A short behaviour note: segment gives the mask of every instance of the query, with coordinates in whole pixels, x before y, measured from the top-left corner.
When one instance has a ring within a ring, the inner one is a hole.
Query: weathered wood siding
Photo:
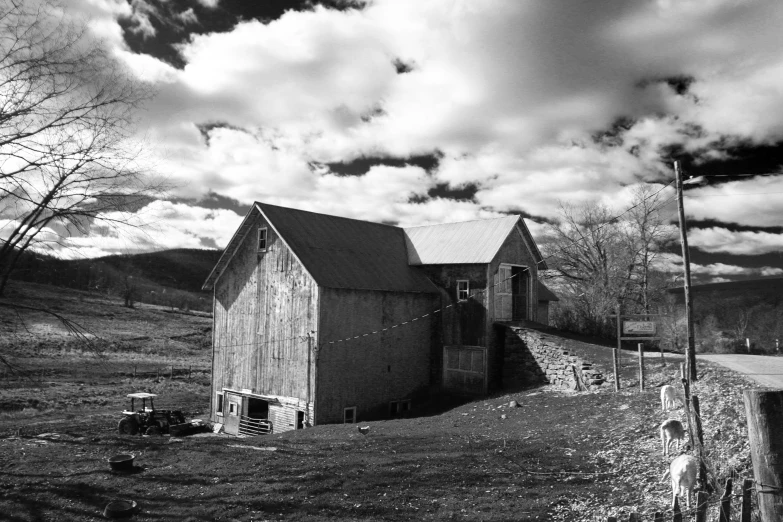
[[[488,268],[490,282],[498,270],[501,264],[521,265],[528,267],[530,274],[527,292],[528,296],[528,319],[536,321],[538,297],[536,282],[538,278],[538,267],[534,256],[518,230],[514,229],[506,239]],[[497,316],[493,306],[489,306],[488,325],[495,321]],[[489,303],[495,303],[495,288],[491,286],[488,293]]]
[[[401,323],[431,312],[437,307],[437,294],[401,293],[321,288],[320,292],[321,306],[316,404],[316,423],[343,423],[343,412],[346,407],[356,407],[358,421],[387,416],[390,401],[412,398],[414,409],[416,405],[416,395],[427,390],[430,384],[431,330],[432,315],[405,324]],[[352,338],[348,341],[329,343],[345,338]],[[382,328],[390,329],[381,333]]]
[[[313,425],[313,402],[308,404],[304,401],[291,398],[278,397],[279,404],[274,403],[269,405],[269,419],[272,424],[274,433],[294,430],[296,428],[297,414],[298,411],[306,412],[305,422],[309,425]]]
[[[527,293],[528,297],[528,320],[536,321],[538,313],[538,286],[536,282],[538,278],[538,267],[533,253],[523,238],[522,234],[516,227],[506,239],[493,260],[487,267],[488,276],[492,282],[501,264],[521,265],[528,267],[529,273]],[[502,372],[505,329],[492,326],[497,316],[494,308],[495,298],[495,288],[491,283],[487,293],[490,305],[487,316],[487,331],[489,332],[488,351],[489,390],[494,391],[502,386]]]
[[[442,340],[444,345],[486,346],[487,340],[487,274],[486,265],[480,264],[454,264],[450,265],[429,265],[421,267],[433,282],[443,290],[441,304],[443,308],[441,317],[442,331]],[[469,280],[469,291],[472,296],[469,300],[462,302],[457,302],[457,280]]]
[[[272,228],[259,216],[215,286],[214,328],[213,391],[219,391],[224,387],[238,390],[248,389],[257,394],[294,398],[304,401],[312,401],[314,379],[307,336],[309,332],[317,330],[317,313],[318,287]],[[257,252],[257,229],[267,225],[267,252]]]
[[[452,264],[448,265],[425,265],[420,267],[440,290],[440,303],[441,312],[437,314],[432,344],[432,386],[444,386],[444,346],[479,346],[483,347],[487,345],[487,287],[487,267],[483,264]],[[457,280],[468,280],[471,299],[466,302],[459,303],[457,299]]]

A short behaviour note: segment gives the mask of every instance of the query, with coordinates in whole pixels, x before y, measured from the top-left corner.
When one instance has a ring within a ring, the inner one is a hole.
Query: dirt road
[[[747,376],[762,385],[780,389],[783,389],[783,357],[777,357],[739,354],[698,354],[697,359],[705,360],[719,364],[732,370]]]

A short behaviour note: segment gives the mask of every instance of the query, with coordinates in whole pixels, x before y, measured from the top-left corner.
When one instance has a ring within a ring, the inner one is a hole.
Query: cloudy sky
[[[680,159],[687,175],[707,175],[708,184],[687,190],[685,201],[695,274],[700,282],[783,276],[783,30],[783,3],[778,0],[593,0],[587,3],[562,0],[390,0],[309,2],[289,0],[64,0],[70,16],[88,18],[90,30],[141,80],[155,87],[157,94],[138,115],[152,166],[175,184],[169,199],[150,203],[143,215],[155,225],[142,235],[132,232],[113,238],[97,236],[77,240],[80,256],[177,247],[223,247],[254,200],[342,216],[406,225],[458,221],[516,213],[525,216],[534,235],[541,237],[545,222],[556,218],[559,202],[603,201],[620,212],[628,207],[633,187],[643,182],[659,188],[673,180],[672,161]],[[672,187],[664,188],[670,214],[675,219]]]

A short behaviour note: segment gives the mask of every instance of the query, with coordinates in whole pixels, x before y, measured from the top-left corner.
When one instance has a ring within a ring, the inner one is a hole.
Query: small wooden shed
[[[509,322],[536,319],[538,296],[537,274],[544,261],[520,216],[442,225],[405,228],[257,203],[246,216],[203,286],[214,290],[212,421],[222,423],[227,434],[279,432],[318,424],[348,422],[403,414],[434,388],[481,394],[499,386],[503,334],[496,329]]]

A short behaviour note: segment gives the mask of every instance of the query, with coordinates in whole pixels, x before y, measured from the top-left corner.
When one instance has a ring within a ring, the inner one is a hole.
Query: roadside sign
[[[656,323],[652,321],[623,321],[623,333],[633,335],[654,335],[656,331]]]

